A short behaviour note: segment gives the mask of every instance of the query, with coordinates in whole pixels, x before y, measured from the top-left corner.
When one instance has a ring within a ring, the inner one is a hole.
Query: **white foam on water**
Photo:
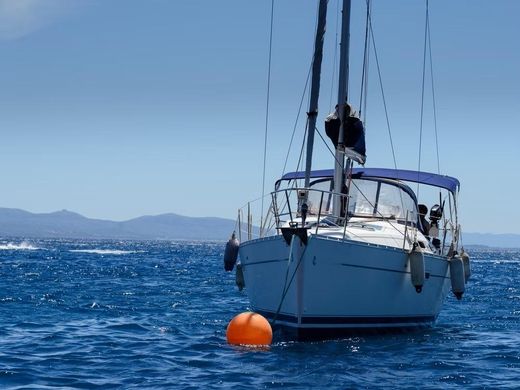
[[[18,244],[10,242],[6,244],[0,244],[0,250],[39,250],[43,248],[36,247],[25,241],[22,242]]]
[[[123,250],[111,249],[78,249],[74,250],[70,250],[70,252],[79,253],[97,254],[102,255],[119,255],[132,254],[142,252],[142,251]]]

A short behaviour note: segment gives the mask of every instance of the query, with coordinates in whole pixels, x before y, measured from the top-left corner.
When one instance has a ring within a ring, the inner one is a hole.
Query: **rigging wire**
[[[282,177],[285,173],[287,166],[288,160],[292,146],[299,119],[303,105],[304,100],[307,93],[308,86],[310,78],[312,72],[312,68],[314,59],[314,52],[310,62],[304,89],[302,93],[298,110],[292,133],[291,138],[285,159],[284,166],[282,172]],[[300,165],[303,154],[303,150],[305,145],[305,138],[307,131],[308,123],[307,119],[306,126],[302,144],[302,148],[298,162],[296,170],[298,170]],[[316,20],[315,30],[317,28],[318,20]]]
[[[424,107],[425,84],[426,64],[426,59],[428,36],[428,16],[429,18],[428,9],[428,0],[426,0],[426,14],[425,21],[424,38],[423,61],[422,78],[421,99],[420,122],[419,140],[418,161],[418,167],[417,171],[418,178],[421,168],[422,146],[423,127]],[[417,198],[419,199],[420,186],[418,181],[417,186]]]
[[[439,152],[438,135],[437,118],[436,111],[437,113],[435,95],[434,82],[433,61],[432,57],[431,36],[430,26],[429,19],[429,14],[426,21],[427,25],[428,39],[429,53],[430,67],[431,83],[433,106],[434,127],[435,133],[436,152],[437,162],[437,173],[440,174],[440,159]],[[427,8],[428,6],[428,0],[427,1]]]
[[[378,71],[378,77],[383,104],[385,113],[385,117],[388,131],[393,160],[394,164],[394,167],[397,171],[397,162],[393,140],[392,135],[389,118],[385,95],[383,85],[381,71],[379,61],[378,53],[374,35],[371,16],[371,12],[367,12],[367,16],[370,32],[371,39],[374,51],[374,55],[376,63],[377,73]],[[404,203],[401,192],[399,194],[402,208],[404,209]],[[370,0],[367,0],[367,6],[370,10]]]
[[[329,108],[332,108],[333,93],[335,85],[335,76],[338,64],[337,64],[338,42],[339,20],[339,0],[337,0],[336,3],[336,12],[335,39],[335,43],[334,47],[335,47],[334,53],[333,68],[331,80],[331,88],[329,102]]]
[[[317,127],[315,129],[316,132],[319,136],[330,153],[333,157],[336,162],[339,163],[339,160],[336,158],[335,153],[330,147],[325,139]]]
[[[303,100],[305,96],[307,89],[314,61],[314,57],[315,53],[313,51],[313,54],[308,73],[303,94],[302,95],[302,100],[300,101],[300,105],[297,117],[291,138],[289,149],[287,153],[283,171],[285,172],[287,162],[294,136],[297,125],[298,119],[301,111]],[[304,154],[304,150],[306,142],[306,138],[308,129],[309,121],[307,117],[304,135],[301,148],[300,154],[297,165],[296,171],[298,171]],[[317,17],[316,18],[315,27],[316,31],[318,27],[318,22],[319,6],[318,4],[318,9],[316,13]],[[310,95],[309,98],[310,101]]]
[[[390,141],[395,169],[397,169],[397,165],[390,124],[385,95],[383,85],[376,44],[372,26],[371,15],[371,0],[367,0],[367,22],[366,41],[372,40],[376,62],[380,87],[385,113],[386,120]],[[319,130],[316,127],[316,131],[323,142],[331,154],[336,160],[335,154],[328,145],[326,141]],[[353,183],[356,188],[369,204],[371,203],[364,193],[359,189],[355,183]],[[370,45],[365,42],[365,57],[368,64],[368,55],[367,51]],[[389,223],[395,230],[404,235],[399,229],[390,222]],[[404,202],[402,198],[402,194],[400,194],[401,205],[404,211]],[[367,78],[367,73],[363,73],[363,78]],[[363,72],[365,72],[365,61],[364,59]],[[366,94],[365,96],[365,108],[366,106]],[[365,89],[367,84],[365,80]],[[368,38],[368,30],[370,33]],[[380,212],[377,213],[383,216]]]
[[[305,148],[305,139],[307,135],[308,127],[308,119],[307,122],[305,129],[304,136],[304,141],[302,142],[302,146],[301,148],[299,157],[298,162],[296,167],[296,171],[298,171],[300,169],[300,165],[303,159],[304,152]]]
[[[269,111],[270,89],[271,76],[272,44],[273,32],[274,10],[274,0],[272,0],[271,5],[270,31],[269,44],[268,74],[267,81],[266,113],[265,120],[264,146],[263,159],[262,191],[261,213],[260,217],[263,218],[264,203],[265,183],[266,169],[267,147],[268,133]]]
[[[369,23],[371,40],[373,45],[374,51],[374,56],[375,58],[379,81],[382,98],[387,126],[390,142],[392,153],[394,165],[395,169],[397,169],[397,163],[393,141],[389,119],[388,111],[387,106],[383,85],[380,66],[377,51],[377,46],[376,46],[372,23],[371,15],[369,13]]]
[[[397,169],[397,163],[390,125],[386,101],[383,86],[381,73],[371,18],[371,0],[367,0],[367,25],[365,35],[365,50],[363,64],[363,70],[360,103],[360,111],[363,106],[363,113],[366,118],[366,109],[368,74],[368,64],[370,48],[370,40],[373,44],[380,86],[385,113],[387,125],[395,168]],[[270,89],[272,48],[274,11],[274,0],[272,0],[271,9],[271,18],[269,48],[269,60],[267,86],[267,94],[264,143],[263,178],[262,185],[262,215],[263,217],[266,168],[266,156],[268,131]],[[425,44],[423,58],[423,70],[421,112],[421,141],[419,151],[419,157],[421,153],[422,137],[424,97],[425,74],[426,70],[426,40],[428,39],[429,48],[432,90],[433,95],[433,85],[434,81],[433,74],[433,66],[429,20],[428,11],[428,0],[426,0],[427,7],[426,16]],[[306,93],[310,76],[311,69],[310,67],[300,104],[288,151],[283,170],[285,172],[290,149],[291,149],[297,125]],[[435,97],[433,97],[435,126],[435,132],[437,147],[437,159],[438,171],[440,168],[437,135]],[[301,149],[297,167],[298,171],[304,153],[305,139]],[[334,154],[317,128],[316,130],[331,154]],[[308,130],[308,120],[307,122],[304,137]],[[364,198],[371,204],[363,193],[359,191]],[[393,224],[389,222],[392,227],[399,231]],[[419,158],[419,171],[420,169],[420,156]],[[292,282],[293,276],[289,284],[289,286]]]
[[[307,247],[305,246],[299,258],[293,273],[289,281],[288,279],[290,266],[291,262],[291,258],[293,257],[292,251],[293,247],[291,242],[291,247],[288,260],[285,278],[283,292],[276,312],[273,318],[270,322],[271,326],[275,324],[282,307],[283,303],[292,283],[300,265],[304,257]]]
[[[367,35],[366,40],[367,38],[367,42],[367,56],[366,63],[365,82],[365,86],[363,107],[360,106],[360,110],[362,110],[363,114],[362,119],[365,125],[365,130],[367,126],[367,112],[368,90],[369,73],[370,55],[370,40]],[[371,13],[372,9],[372,0],[367,0],[367,25],[370,18]]]
[[[369,29],[370,7],[371,1],[367,0],[367,10],[366,21],[364,49],[363,64],[362,68],[361,85],[360,92],[359,115],[362,120],[362,113],[364,114],[363,102],[365,101],[365,109],[366,107],[366,84],[368,81],[367,75],[368,73],[368,67],[369,45]]]
[[[303,104],[306,94],[311,73],[312,67],[312,60],[308,72],[306,81],[300,102],[296,118],[293,128],[293,130],[290,141],[285,160],[282,172],[282,177],[285,173],[285,172],[287,165],[288,160],[292,146],[300,115]]]

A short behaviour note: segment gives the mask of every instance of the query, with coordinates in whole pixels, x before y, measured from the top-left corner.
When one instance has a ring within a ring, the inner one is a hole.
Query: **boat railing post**
[[[260,213],[260,218],[259,222],[260,224],[259,233],[258,231],[259,235],[260,238],[264,236],[264,229],[267,222],[269,211],[269,209],[266,214],[265,219],[262,213]]]
[[[260,212],[260,217],[258,223],[259,221],[259,228],[258,232],[260,238],[261,237],[263,236],[264,221],[263,212]],[[268,217],[264,218],[267,219],[267,218]],[[262,200],[263,202],[263,199]]]
[[[343,239],[347,238],[346,237],[347,219],[346,211],[347,209],[344,210],[345,214],[345,218],[344,216],[342,223],[343,223]],[[343,203],[343,200],[344,194],[341,194],[340,197],[341,203]],[[341,222],[340,218],[339,220],[338,218],[338,222]]]
[[[267,227],[271,211],[272,205],[272,203],[267,210],[265,217],[262,215],[261,214],[260,221],[260,226],[259,237],[261,238],[265,236],[266,232],[266,227]]]
[[[321,191],[320,204],[318,212],[318,216],[316,226],[316,230],[315,234],[318,234],[318,232],[321,216],[322,209],[323,205],[323,201],[324,193],[325,192]]]
[[[272,203],[273,213],[275,218],[275,222],[277,231],[278,234],[278,230],[280,226],[280,219],[277,202],[277,194],[278,193],[274,192],[272,194],[271,192],[272,199]]]
[[[269,227],[271,224],[271,213],[272,213],[274,217],[274,212],[273,206],[272,202],[268,209],[264,223],[264,225],[262,237],[264,237],[266,236],[269,229]]]
[[[458,244],[459,244],[461,228],[458,219],[457,202],[457,198],[455,193],[452,193],[453,199],[453,214],[449,217],[454,219],[454,225],[456,226],[457,230],[457,244],[456,248],[458,251]]]
[[[293,219],[292,212],[290,204],[290,200],[289,198],[288,191],[291,191],[289,190],[285,190],[285,193],[287,205],[290,219],[291,223],[293,223]]]
[[[238,209],[238,214],[237,218],[238,222],[238,228],[239,242],[242,242],[241,231],[242,231],[241,220],[241,209]]]
[[[252,238],[252,218],[250,206],[250,203],[248,203],[248,217],[247,228],[248,240],[251,240]]]
[[[343,198],[346,198],[342,202],[344,205],[344,209],[342,210],[344,214],[344,218],[345,230],[348,222],[348,214],[350,199],[350,189],[352,181],[352,177],[353,161],[349,158],[347,159],[348,171],[348,176],[347,191],[346,195],[341,194]]]
[[[407,210],[406,213],[405,228],[403,240],[403,250],[405,250],[405,246],[407,241],[408,241],[408,226],[409,210]]]
[[[441,255],[443,255],[446,247],[446,239],[448,231],[448,220],[446,220],[444,221],[443,234],[443,239],[441,249]],[[456,234],[455,230],[452,225],[450,230],[451,230],[452,239],[452,243],[456,243],[455,232]]]

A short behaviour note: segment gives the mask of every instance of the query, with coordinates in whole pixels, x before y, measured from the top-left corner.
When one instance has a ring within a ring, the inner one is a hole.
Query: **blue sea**
[[[520,250],[471,250],[473,274],[463,301],[458,301],[450,294],[434,328],[411,333],[367,336],[315,342],[289,342],[277,339],[267,351],[227,345],[225,334],[227,323],[235,315],[248,309],[247,293],[236,290],[233,273],[224,273],[222,261],[224,243],[206,242],[152,242],[41,240],[0,240],[0,388],[103,388],[184,388],[418,388],[520,388]]]

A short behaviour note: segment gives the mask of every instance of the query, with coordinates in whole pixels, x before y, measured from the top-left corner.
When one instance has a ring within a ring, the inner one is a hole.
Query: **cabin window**
[[[311,183],[310,186],[313,190],[319,190],[317,191],[310,191],[309,194],[308,205],[310,214],[318,214],[321,208],[321,214],[323,215],[332,214],[332,195],[329,191],[333,191],[333,181],[330,179],[323,179],[321,180],[317,180]]]
[[[415,221],[417,217],[416,206],[414,199],[404,190],[398,186],[390,183],[371,180],[353,179],[350,191],[350,196],[348,210],[348,214],[351,216],[385,218],[404,220],[408,217],[408,221]]]

